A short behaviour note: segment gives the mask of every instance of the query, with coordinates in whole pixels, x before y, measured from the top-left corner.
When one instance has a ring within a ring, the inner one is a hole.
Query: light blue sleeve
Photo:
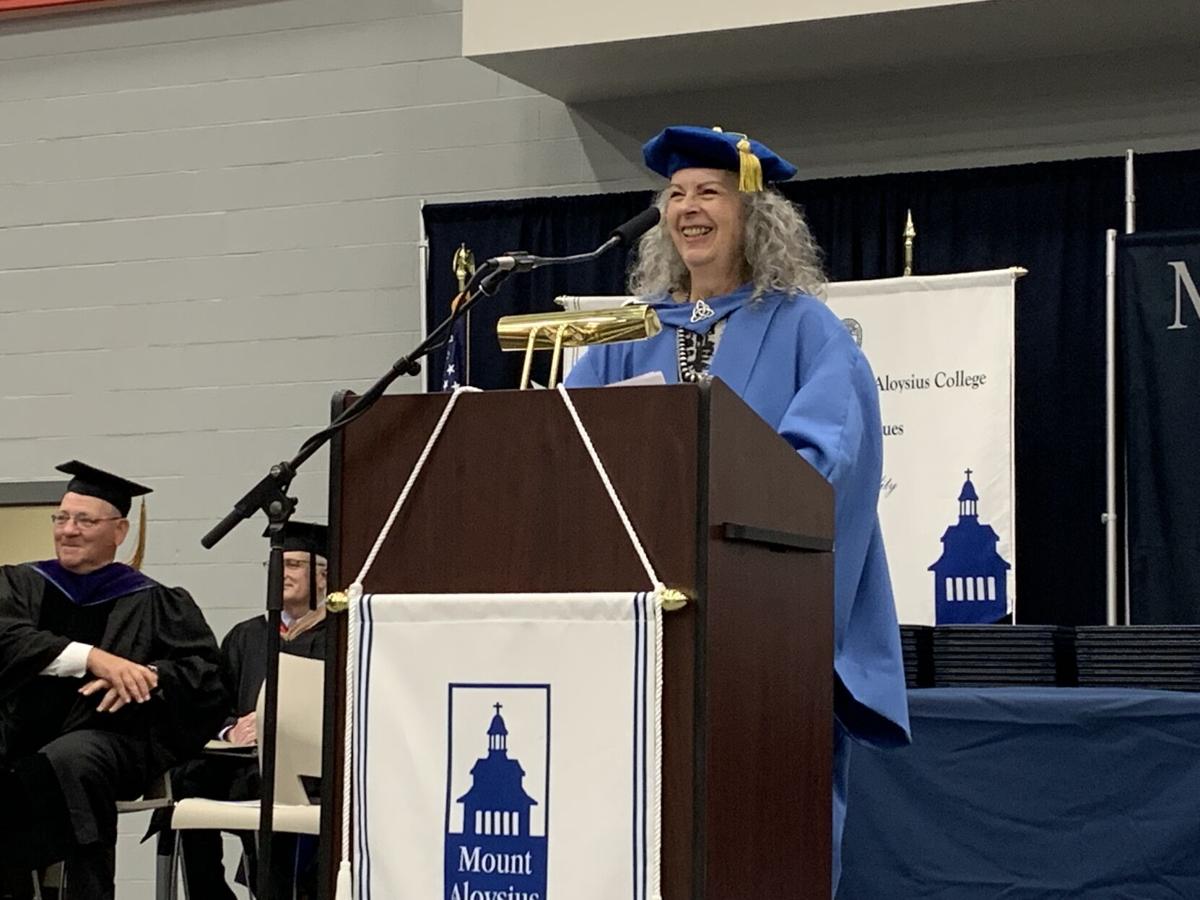
[[[778,429],[780,434],[831,483],[835,492],[835,607],[834,614],[835,666],[839,682],[836,708],[840,719],[854,737],[881,745],[907,742],[907,703],[897,621],[877,510],[882,468],[882,432],[876,383],[867,360],[848,336],[834,331],[804,365],[800,388],[792,399]]]
[[[850,613],[856,585],[850,583],[851,574],[862,570],[875,521],[881,467],[881,436],[876,405],[873,427],[866,427],[873,411],[862,389],[865,371],[871,388],[875,386],[865,359],[850,340],[835,334],[828,338],[802,374],[802,385],[792,400],[777,430],[835,488],[836,582],[835,637],[840,647]]]
[[[865,436],[864,423],[869,411],[863,408],[862,385],[864,372],[872,390],[875,386],[865,359],[849,339],[836,334],[829,337],[806,364],[800,375],[801,386],[792,399],[778,428],[779,433],[839,491],[846,477],[854,475],[861,468],[860,449]]]

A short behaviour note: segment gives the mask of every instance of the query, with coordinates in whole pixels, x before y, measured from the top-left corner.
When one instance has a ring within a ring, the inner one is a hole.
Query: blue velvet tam
[[[669,126],[642,146],[645,163],[651,170],[669,178],[683,168],[708,168],[739,172],[739,189],[743,191],[760,191],[764,183],[782,182],[791,178],[797,173],[797,168],[759,142],[750,139],[744,134],[697,126]]]

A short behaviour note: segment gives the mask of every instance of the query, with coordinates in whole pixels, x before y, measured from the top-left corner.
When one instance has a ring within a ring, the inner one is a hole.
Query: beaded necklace
[[[699,383],[710,378],[709,371],[712,359],[725,324],[724,319],[704,334],[697,333],[684,328],[677,329],[677,352],[679,380],[684,383]]]

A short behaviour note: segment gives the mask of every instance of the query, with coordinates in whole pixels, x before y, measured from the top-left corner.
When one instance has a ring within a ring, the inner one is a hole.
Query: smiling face
[[[68,492],[63,497],[57,512],[64,517],[62,525],[55,525],[53,534],[57,559],[64,568],[77,574],[86,574],[113,562],[118,548],[128,532],[129,523],[112,504],[95,497]]]
[[[290,550],[283,553],[283,602],[290,614],[299,615],[308,609],[309,601],[310,555],[308,551],[296,551]],[[316,588],[318,600],[323,599],[326,591],[326,576],[327,564],[323,557],[317,556],[315,560],[316,564]]]
[[[716,169],[689,168],[676,171],[667,192],[666,223],[674,246],[691,274],[693,295],[710,295],[731,290],[741,283],[745,263],[743,250],[744,210],[742,198],[737,189],[737,173]]]

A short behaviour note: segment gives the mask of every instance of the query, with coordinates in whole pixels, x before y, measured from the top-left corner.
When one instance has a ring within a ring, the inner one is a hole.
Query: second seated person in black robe
[[[281,652],[324,660],[326,644],[325,608],[327,527],[303,522],[289,522],[285,528]],[[256,704],[266,676],[268,627],[267,616],[261,614],[233,626],[221,644],[221,672],[232,704],[222,725],[210,737],[248,748],[256,743]],[[174,773],[172,783],[176,799],[189,796],[223,800],[252,800],[261,795],[257,756],[240,758],[218,751],[185,765]],[[222,839],[217,831],[187,830],[180,832],[188,896],[232,900],[235,896],[225,880]],[[289,896],[291,884],[308,860],[284,834],[276,837],[276,895]],[[241,835],[248,859],[254,860],[253,834]],[[252,864],[247,873],[252,883],[257,869]],[[321,705],[323,697],[315,696],[311,702]],[[163,842],[159,853],[170,852]],[[306,881],[302,870],[298,882]]]

